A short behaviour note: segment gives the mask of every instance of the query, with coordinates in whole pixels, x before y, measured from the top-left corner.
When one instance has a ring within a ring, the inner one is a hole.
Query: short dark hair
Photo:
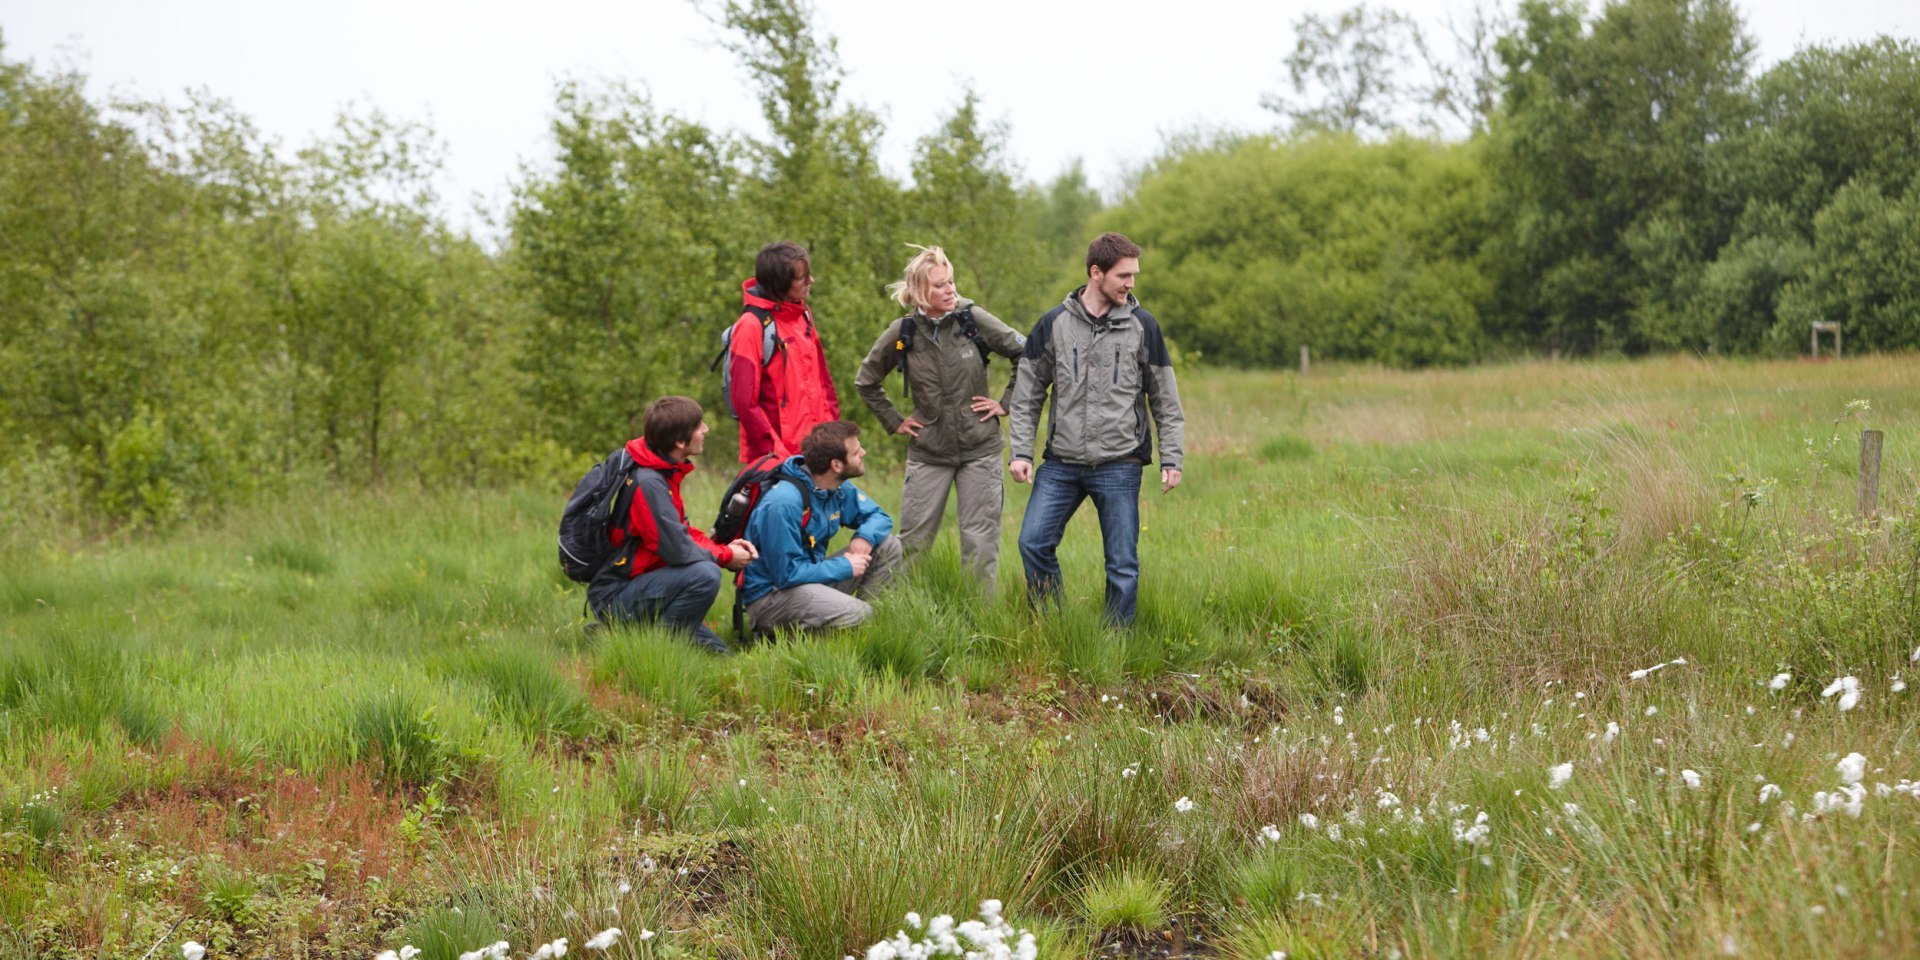
[[[810,272],[810,255],[805,248],[791,241],[770,242],[761,248],[756,258],[755,279],[764,296],[777,300],[784,299],[794,282]],[[805,273],[795,268],[799,264],[805,264],[809,268]]]
[[[643,440],[649,448],[663,457],[671,454],[679,443],[691,440],[703,418],[703,409],[697,401],[688,397],[671,395],[660,397],[648,406],[643,416]]]
[[[818,424],[804,437],[800,445],[809,472],[815,475],[824,475],[830,471],[832,461],[838,459],[844,462],[848,456],[847,442],[859,435],[860,429],[856,424],[845,420],[838,420]]]
[[[1142,249],[1123,235],[1116,232],[1106,232],[1095,238],[1089,246],[1086,259],[1087,273],[1090,277],[1093,268],[1097,266],[1105,273],[1122,259],[1140,257]]]

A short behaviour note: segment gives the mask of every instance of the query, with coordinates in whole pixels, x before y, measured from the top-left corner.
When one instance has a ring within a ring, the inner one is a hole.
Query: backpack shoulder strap
[[[811,498],[807,495],[807,491],[797,480],[783,472],[779,472],[774,475],[773,479],[776,483],[785,482],[792,485],[801,500],[802,506],[802,513],[800,523],[800,529],[802,540],[808,550],[814,549],[816,539],[807,532],[811,522],[812,510]]]
[[[763,366],[769,364],[778,350],[784,349],[784,343],[778,336],[776,328],[774,311],[757,305],[749,305],[745,306],[745,311],[752,314],[760,321],[762,329],[762,344],[761,361]]]
[[[958,328],[962,335],[972,342],[983,365],[990,365],[991,355],[980,335],[973,312],[973,304],[968,304],[959,310],[956,316]]]

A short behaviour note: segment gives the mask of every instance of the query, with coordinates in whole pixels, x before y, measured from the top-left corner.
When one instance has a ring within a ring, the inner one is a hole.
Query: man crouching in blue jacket
[[[749,518],[744,538],[757,546],[760,555],[747,566],[742,588],[747,611],[757,632],[771,632],[785,628],[812,630],[858,626],[873,614],[867,599],[889,584],[899,566],[901,551],[889,514],[849,481],[864,474],[864,450],[858,440],[859,427],[847,421],[832,421],[815,426],[800,444],[801,454],[788,459],[780,469],[780,480],[765,492]],[[856,531],[845,549],[826,555],[829,540],[842,527]]]

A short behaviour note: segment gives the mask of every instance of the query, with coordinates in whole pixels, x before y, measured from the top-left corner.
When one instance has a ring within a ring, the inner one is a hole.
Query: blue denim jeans
[[[1101,529],[1106,571],[1105,616],[1110,625],[1132,626],[1137,605],[1138,573],[1139,498],[1144,465],[1124,460],[1090,467],[1047,460],[1034,473],[1033,489],[1022,524],[1018,542],[1031,602],[1055,600],[1060,592],[1061,569],[1055,554],[1067,524],[1084,500],[1092,498]]]
[[[588,587],[588,604],[593,613],[603,621],[643,623],[657,622],[664,626],[689,633],[700,646],[716,653],[728,653],[728,647],[703,621],[719,592],[723,574],[721,568],[713,561],[701,561],[689,565],[663,567],[629,579],[612,574],[597,578]]]

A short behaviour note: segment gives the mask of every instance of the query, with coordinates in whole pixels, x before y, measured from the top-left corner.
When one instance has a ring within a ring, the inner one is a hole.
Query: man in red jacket
[[[589,608],[601,621],[654,622],[691,633],[697,643],[715,652],[728,652],[725,644],[703,621],[719,591],[723,568],[738,571],[759,555],[753,545],[742,538],[726,545],[715,544],[686,518],[681,493],[682,479],[695,468],[689,458],[702,452],[708,428],[698,401],[682,396],[666,396],[651,403],[643,418],[643,436],[629,441],[625,448],[636,464],[634,494],[625,524],[613,526],[608,535],[618,552],[587,587]]]
[[[807,251],[796,243],[783,241],[766,244],[757,254],[755,277],[743,282],[743,311],[728,339],[728,401],[740,423],[740,459],[744,464],[770,453],[783,458],[798,454],[801,440],[814,425],[840,419],[839,401],[807,301],[814,280]]]

